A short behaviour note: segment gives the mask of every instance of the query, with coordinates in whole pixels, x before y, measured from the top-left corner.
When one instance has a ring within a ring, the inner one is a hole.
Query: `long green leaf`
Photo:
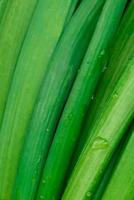
[[[75,12],[75,10],[77,6],[77,4],[79,0],[74,0],[74,2],[73,0],[69,10],[68,14],[66,18],[66,22],[64,26],[66,27],[67,25],[70,21],[70,20],[74,14]]]
[[[124,149],[125,149],[129,139],[131,135],[132,123],[131,123],[127,130],[116,149],[113,153],[109,163],[105,171],[103,176],[98,184],[98,186],[95,192],[94,191],[93,199],[95,200],[99,200],[101,199],[103,194],[106,189],[107,185],[109,181],[112,176],[113,172],[120,161],[121,156],[123,153]]]
[[[15,0],[10,2],[10,0],[9,0],[3,17],[0,26],[0,124],[1,124],[4,111],[6,102],[11,81],[15,67],[21,48],[27,31],[28,27],[30,23],[33,12],[35,9],[37,2],[37,0],[33,0],[29,1],[25,0]]]
[[[94,96],[95,96],[93,100],[90,105],[88,113],[86,117],[87,119],[84,130],[82,130],[82,134],[79,141],[74,158],[74,166],[77,159],[86,141],[90,134],[92,136],[92,126],[99,121],[101,117],[101,113],[103,112],[103,108],[105,108],[107,102],[111,93],[112,93],[114,86],[118,80],[122,73],[126,67],[126,64],[131,57],[133,53],[134,49],[134,45],[132,45],[134,42],[134,27],[133,29],[134,23],[134,1],[131,1],[127,10],[126,11],[124,16],[122,20],[118,31],[117,32],[116,36],[114,39],[113,44],[109,53],[110,56],[111,54],[111,57],[107,65],[107,68],[103,68],[106,70],[103,76],[100,80],[96,91]]]
[[[64,26],[68,12],[73,1],[71,0],[66,1],[60,0],[39,0],[35,11],[26,37],[18,60],[11,87],[7,102],[0,134],[0,199],[10,199],[13,185],[17,169],[21,151],[27,126],[32,113],[36,98],[44,76],[47,70],[47,66]],[[17,198],[22,198],[21,196]],[[24,3],[27,4],[27,2]]]
[[[44,168],[43,176],[40,185],[38,195],[38,200],[40,196],[44,196],[44,199],[58,199],[59,194],[62,190],[63,185],[65,177],[70,161],[76,142],[79,136],[79,133],[83,119],[83,117],[86,111],[92,96],[94,90],[100,75],[104,66],[104,61],[106,50],[112,39],[117,27],[124,9],[126,1],[119,1],[113,5],[113,1],[107,0],[103,8],[102,13],[99,20],[85,57],[75,81],[69,97],[66,104],[56,132],[55,137],[50,150],[46,164]],[[67,198],[70,199],[70,197]]]
[[[0,3],[0,23],[1,21],[3,16],[8,2],[10,1],[8,0],[1,0]]]
[[[133,200],[134,198],[134,126],[133,129],[131,131],[131,136],[120,160],[114,172],[106,189],[105,190],[103,197],[102,195],[102,200],[120,199],[121,200]]]
[[[41,92],[28,130],[28,134],[25,141],[24,147],[16,180],[14,192],[13,199],[17,199],[19,195],[24,199],[31,199],[31,196],[34,192],[38,184],[42,167],[47,155],[53,136],[56,126],[62,110],[71,87],[74,79],[77,73],[78,68],[81,62],[87,48],[88,44],[93,32],[104,1],[92,0],[84,0],[79,8],[74,15],[68,26],[65,30],[59,42],[49,65],[49,70],[45,78]]]
[[[98,124],[95,124],[94,131],[94,135],[91,139],[89,138],[74,169],[71,177],[65,192],[62,199],[65,200],[69,199],[71,200],[80,199],[78,200],[88,199],[92,199],[92,195],[97,186],[98,182],[103,174],[106,167],[112,155],[112,154],[123,135],[128,125],[134,116],[134,83],[133,85],[134,79],[134,53],[131,59],[126,66],[126,68],[115,87],[110,99],[106,106],[102,116]]]

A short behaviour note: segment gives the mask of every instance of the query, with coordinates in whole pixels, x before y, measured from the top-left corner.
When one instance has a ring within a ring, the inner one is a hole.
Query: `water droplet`
[[[105,67],[107,66],[103,67],[102,72],[103,73],[106,71],[107,67]]]
[[[97,137],[96,138],[93,143],[92,148],[95,149],[106,149],[108,146],[108,141],[106,139],[99,136]]]
[[[115,100],[118,96],[118,93],[116,91],[113,95],[113,97]]]
[[[47,132],[51,131],[47,128],[46,131]]]
[[[100,56],[103,56],[105,54],[105,50],[104,49],[100,52]]]
[[[94,98],[94,95],[92,95],[91,100],[95,99]]]
[[[42,182],[44,185],[46,183],[45,179],[43,179]]]
[[[40,199],[44,199],[43,200],[46,198],[42,195],[40,195]]]
[[[86,197],[91,197],[92,193],[88,191],[86,195],[88,196]]]

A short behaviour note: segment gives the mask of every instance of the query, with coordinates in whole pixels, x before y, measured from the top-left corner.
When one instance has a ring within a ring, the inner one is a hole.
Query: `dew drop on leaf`
[[[94,96],[92,94],[91,100],[95,99],[94,98]]]
[[[44,178],[42,181],[42,182],[44,185],[46,181],[45,180]]]
[[[100,56],[103,56],[105,54],[105,50],[104,49],[100,52]]]
[[[92,148],[95,149],[105,149],[109,146],[108,141],[104,138],[99,136],[97,137],[96,137],[92,145]]]
[[[114,100],[115,99],[118,98],[118,93],[116,91],[113,95]]]
[[[105,67],[107,66],[103,67],[102,72],[103,73],[106,71],[107,67]]]
[[[49,132],[49,129],[47,127],[46,132]]]
[[[40,195],[40,199],[43,200],[45,199],[43,195]]]
[[[92,193],[88,191],[86,195],[87,197],[91,197]]]

